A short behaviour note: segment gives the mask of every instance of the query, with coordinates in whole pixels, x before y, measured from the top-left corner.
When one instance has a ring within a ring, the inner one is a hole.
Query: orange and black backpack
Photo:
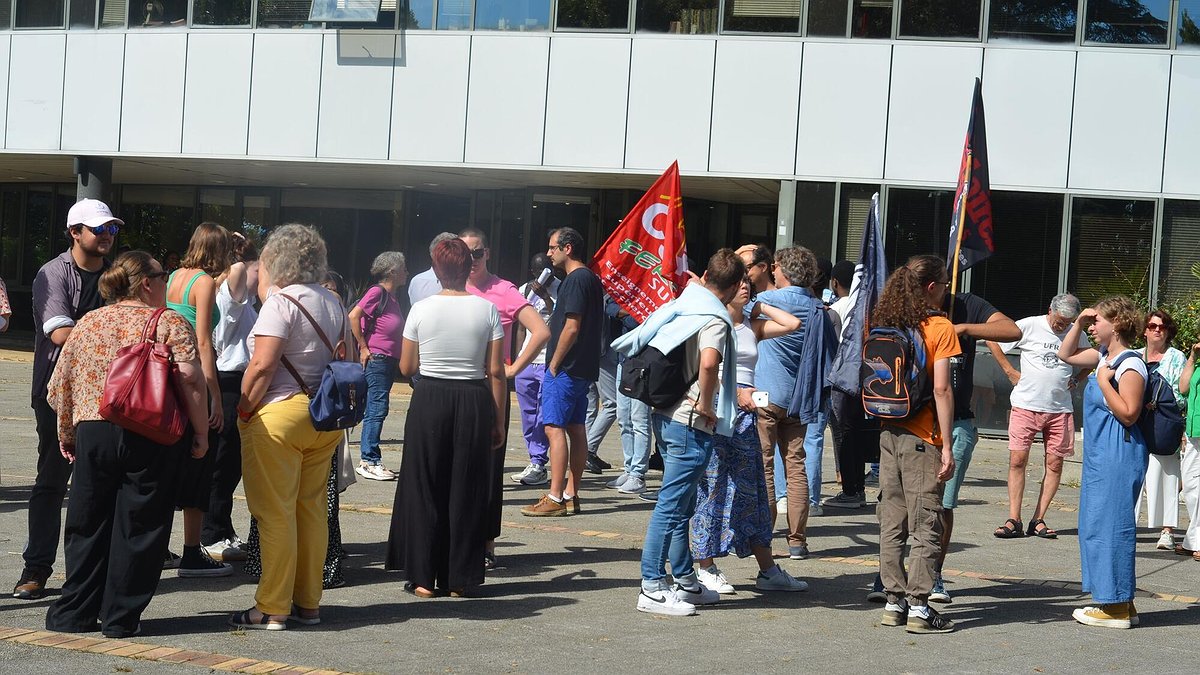
[[[871,328],[863,346],[861,373],[861,393],[864,410],[869,416],[885,419],[904,419],[914,415],[932,401],[932,380],[927,369],[927,359],[922,336],[919,330],[906,330],[887,327]]]

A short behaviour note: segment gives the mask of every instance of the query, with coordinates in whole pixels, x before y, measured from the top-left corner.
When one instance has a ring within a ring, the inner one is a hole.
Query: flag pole
[[[951,253],[953,257],[952,266],[952,277],[949,291],[951,297],[949,315],[950,320],[953,321],[954,298],[957,294],[957,287],[960,264],[960,253],[964,229],[967,198],[970,191],[972,163],[972,151],[969,146],[966,151],[965,168],[962,180],[962,193],[960,202],[958,206],[958,222],[954,249]]]

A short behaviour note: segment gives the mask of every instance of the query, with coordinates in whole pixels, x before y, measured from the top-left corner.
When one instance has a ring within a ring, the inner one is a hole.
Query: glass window
[[[473,3],[469,0],[437,0],[437,16],[436,29],[441,30],[471,30],[472,16]]]
[[[251,0],[194,0],[192,19],[193,25],[223,26],[249,26],[251,14]]]
[[[129,27],[168,27],[185,26],[187,21],[187,0],[132,0],[129,4]]]
[[[838,223],[838,236],[835,259],[840,260],[846,259],[859,263],[863,235],[870,210],[872,196],[881,190],[879,185],[841,184]]]
[[[64,20],[65,0],[16,0],[14,28],[60,28],[64,26]]]
[[[885,39],[891,38],[892,32],[893,0],[853,0],[853,5],[851,27],[851,37]]]
[[[161,187],[127,186],[122,189],[121,206],[117,213],[126,224],[121,229],[117,246],[148,251],[165,264],[168,254],[182,255],[186,250],[196,222],[194,215],[195,192],[192,188],[178,187]]]
[[[3,0],[0,0],[0,29],[5,30],[9,29],[11,24],[11,5]]]
[[[809,0],[806,31],[809,36],[845,37],[847,33],[848,14],[849,4],[847,0]]]
[[[261,28],[288,27],[320,27],[320,23],[309,22],[310,0],[258,0],[257,7],[257,26]]]
[[[902,189],[893,188],[887,192],[886,211],[885,256],[890,268],[894,269],[915,255],[930,254],[946,257],[950,222],[954,198],[954,190]]]
[[[1179,12],[1177,28],[1177,47],[1189,47],[1193,48],[1200,47],[1200,0],[1178,0]]]
[[[836,201],[836,184],[815,182],[797,181],[796,188],[793,241],[809,248],[820,258],[828,258],[835,255],[833,244],[834,214]],[[770,238],[768,242],[774,239],[775,224],[773,220],[769,229]]]
[[[549,29],[551,6],[551,0],[477,0],[475,10],[475,29],[480,30],[525,31],[544,31]]]
[[[0,269],[4,278],[17,283],[21,260],[21,212],[22,190],[16,187],[6,186],[0,193]]]
[[[122,0],[99,0],[100,27],[105,28],[114,27],[123,28],[126,24],[126,17],[125,8]]]
[[[40,267],[54,255],[62,251],[53,243],[53,213],[54,191],[51,186],[36,185],[28,187],[25,216],[25,223],[22,250],[22,285],[31,285]],[[60,242],[65,244],[65,234]]]
[[[96,28],[97,4],[96,0],[72,0],[69,6],[68,26],[71,28],[88,29],[92,29]]]
[[[558,0],[557,9],[557,28],[564,28],[624,30],[629,30],[629,0]]]
[[[1118,44],[1167,45],[1168,22],[1170,15],[1171,0],[1087,0],[1085,42]]]
[[[309,19],[313,21],[327,21],[360,22],[372,23],[377,20],[381,2],[377,0],[311,0]]]
[[[994,41],[1007,39],[1036,40],[1054,42],[1074,42],[1077,22],[1077,0],[990,0],[989,40]]]
[[[1148,289],[1155,203],[1151,201],[1076,197],[1072,202],[1072,222],[1067,290],[1076,294],[1086,307],[1109,295],[1126,295],[1137,301],[1145,301]]]
[[[637,4],[636,31],[641,32],[683,34],[711,34],[717,32],[718,0],[646,0]]]
[[[398,5],[399,22],[398,27],[402,29],[432,29],[434,25],[433,0],[399,0]]]
[[[396,26],[397,14],[397,7],[400,0],[383,0],[379,4],[379,10],[374,21],[343,21],[326,23],[328,28],[370,29],[394,30]],[[432,8],[432,0],[429,4]]]
[[[994,231],[996,254],[971,269],[971,291],[987,299],[999,310],[1014,319],[1042,313],[1050,300],[1058,291],[1058,284],[1064,199],[1062,195],[1019,192],[992,191],[993,220],[997,225]]]
[[[979,39],[981,0],[903,0],[900,13],[900,35],[906,37],[935,38],[962,38]]]
[[[1164,204],[1162,239],[1160,251],[1158,298],[1159,303],[1194,298],[1200,291],[1200,258],[1197,254],[1200,249],[1200,201],[1166,200]]]
[[[777,33],[799,33],[800,27],[801,0],[724,0],[724,30],[732,32]]]

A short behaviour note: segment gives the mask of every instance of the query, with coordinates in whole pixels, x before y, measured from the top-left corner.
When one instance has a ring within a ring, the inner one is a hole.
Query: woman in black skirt
[[[502,354],[503,329],[495,305],[464,290],[472,265],[471,251],[463,241],[456,239],[438,243],[433,252],[433,269],[444,290],[413,305],[404,328],[400,368],[405,377],[420,373],[406,419],[404,448],[392,518],[386,568],[407,571],[407,589],[419,597],[432,597],[440,591],[459,597],[484,581],[484,548],[489,536],[486,502],[491,474],[490,452],[503,452],[503,411],[507,393]]]

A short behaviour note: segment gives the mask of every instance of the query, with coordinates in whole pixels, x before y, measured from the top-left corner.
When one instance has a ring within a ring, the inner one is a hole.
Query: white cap
[[[115,223],[119,225],[125,225],[124,221],[114,217],[108,205],[98,200],[86,198],[77,202],[70,208],[67,218],[67,227],[78,225],[84,225],[90,227],[95,227],[111,223]]]

